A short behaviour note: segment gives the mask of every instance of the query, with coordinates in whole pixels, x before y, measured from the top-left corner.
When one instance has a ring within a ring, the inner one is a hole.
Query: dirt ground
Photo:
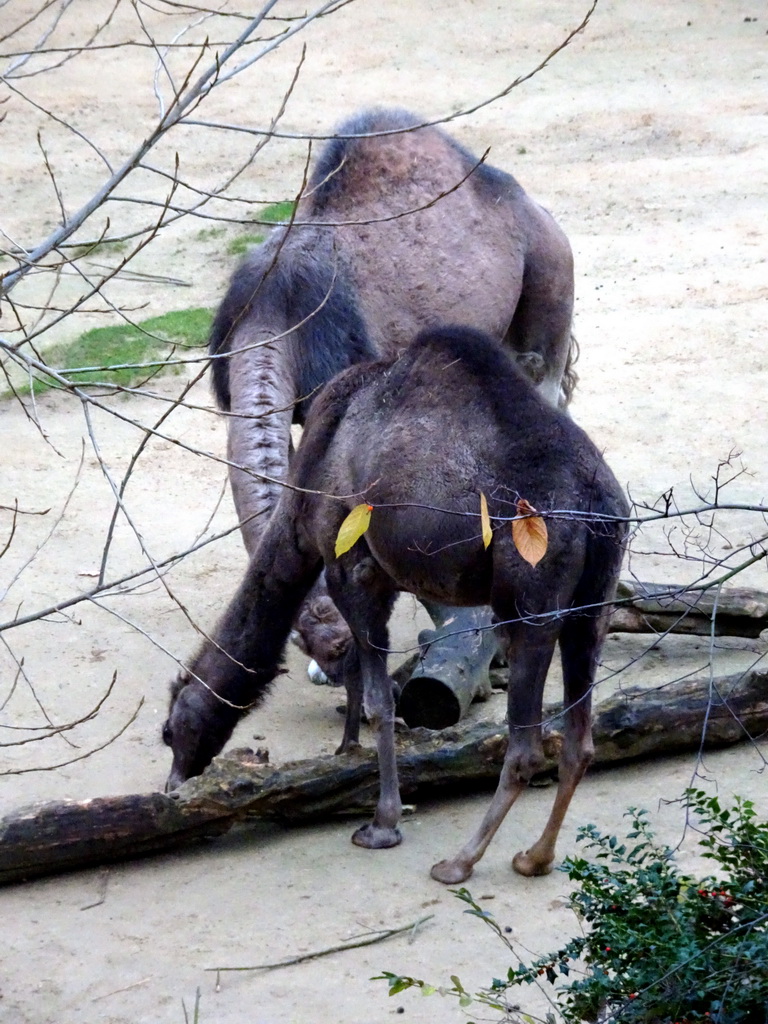
[[[672,486],[682,506],[695,503],[691,482],[710,491],[717,463],[735,449],[748,470],[728,488],[732,501],[765,502],[768,473],[768,348],[766,344],[768,145],[766,47],[768,8],[759,1],[601,0],[586,32],[534,79],[451,128],[464,144],[512,173],[565,227],[576,253],[580,385],[572,409],[637,500],[652,500]],[[185,852],[0,890],[4,942],[0,1020],[15,1024],[182,1024],[200,988],[200,1024],[382,1024],[393,1017],[422,1024],[467,1019],[449,1001],[404,993],[393,1000],[372,976],[384,968],[441,983],[457,973],[469,989],[507,970],[504,950],[427,872],[475,826],[488,798],[481,794],[418,807],[404,825],[405,842],[396,850],[368,852],[349,844],[350,821],[298,829],[254,828]],[[2,814],[34,801],[154,790],[163,785],[170,759],[159,738],[168,681],[197,640],[190,620],[210,628],[228,600],[244,564],[243,548],[235,535],[197,552],[158,581],[1,634],[0,726],[42,725],[39,699],[54,723],[81,717],[97,702],[116,671],[116,687],[95,719],[52,741],[8,748],[0,795]],[[360,106],[387,102],[436,116],[476,104],[537,64],[585,14],[582,0],[434,3],[421,0],[357,1],[310,30],[306,63],[286,115],[286,129],[325,129]],[[97,573],[113,503],[76,400],[50,393],[37,402],[45,438],[12,400],[1,400],[0,504],[52,512],[24,519],[0,566],[3,622],[88,589]],[[762,744],[716,753],[697,766],[694,755],[589,775],[580,788],[563,832],[559,854],[573,853],[579,823],[617,831],[628,805],[648,807],[662,837],[675,844],[684,836],[679,796],[696,771],[724,796],[740,792],[768,811]],[[157,561],[234,522],[221,466],[156,439],[140,459],[125,500],[146,547]],[[151,51],[135,48],[65,65],[57,72],[23,81],[24,89],[93,136],[116,164],[141,141],[153,109]],[[512,874],[510,859],[541,827],[553,793],[535,788],[517,804],[469,883],[524,950],[551,949],[577,926],[563,903],[564,875],[528,880]],[[113,300],[154,312],[217,303],[233,265],[226,241],[187,219],[131,265],[185,282],[117,281]],[[232,743],[267,745],[274,761],[332,751],[340,734],[337,692],[307,684],[304,657],[295,650],[268,706],[241,725]],[[14,95],[0,137],[1,226],[11,237],[34,244],[56,221],[57,207],[35,143],[36,116]],[[622,673],[617,685],[656,684],[714,664],[716,673],[743,670],[766,654],[763,642],[670,638]],[[299,43],[274,53],[205,111],[211,119],[264,124],[291,76]],[[210,967],[255,964],[329,946],[369,930],[404,925],[430,912],[435,916],[415,935],[278,971],[227,975],[216,992]],[[301,181],[303,149],[290,144],[267,147],[239,188],[271,201],[294,195]],[[242,140],[227,132],[181,130],[172,142],[202,188],[241,151]],[[61,134],[49,140],[66,201],[74,207],[103,179],[103,166],[78,138]],[[673,559],[660,532],[639,537],[632,568],[640,579],[691,579],[696,567]],[[222,453],[224,424],[204,410],[181,409],[169,420],[169,433],[192,447]],[[122,471],[140,436],[134,425],[97,411],[92,428],[106,464]],[[723,517],[711,551],[720,558],[760,532],[759,516]],[[121,522],[108,563],[112,579],[145,564],[135,535]],[[633,661],[650,646],[648,638],[611,636],[603,658],[608,671]],[[400,601],[393,647],[411,646],[423,616],[410,599]],[[111,408],[141,423],[158,417],[158,402],[150,397],[109,400]],[[106,743],[139,707],[135,722],[102,751],[62,768],[40,772]],[[13,0],[1,16],[13,25],[37,5]],[[100,321],[85,315],[50,336],[56,341]],[[768,589],[763,561],[743,575],[741,583]],[[167,378],[154,389],[168,396],[179,390],[179,378]],[[503,716],[503,697],[473,713]],[[86,17],[100,18],[112,4],[95,0]],[[210,405],[206,383],[192,394],[193,404]],[[531,1012],[547,1007],[540,995],[525,992]],[[0,548],[11,520],[1,519]]]

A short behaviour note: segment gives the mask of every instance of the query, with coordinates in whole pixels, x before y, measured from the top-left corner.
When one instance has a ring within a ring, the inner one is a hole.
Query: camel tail
[[[574,367],[580,355],[580,346],[575,336],[571,331],[567,359],[561,383],[561,388],[565,398],[565,405],[570,404],[574,392],[579,380],[579,376]]]
[[[605,603],[613,600],[624,553],[629,527],[624,520],[629,514],[629,508],[622,491],[609,468],[603,462],[595,487],[602,491],[600,499],[594,503],[591,511],[604,515],[605,519],[587,523],[588,534],[584,568],[574,596],[573,606],[584,608],[586,617],[601,620],[605,626],[611,610]]]

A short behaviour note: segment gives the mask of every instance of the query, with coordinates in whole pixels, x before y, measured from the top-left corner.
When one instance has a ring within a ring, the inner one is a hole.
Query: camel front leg
[[[356,845],[371,849],[387,848],[399,845],[403,838],[398,825],[402,811],[396,760],[394,733],[395,703],[392,680],[387,675],[383,652],[361,649],[360,654],[364,692],[364,710],[376,733],[380,788],[379,798],[373,821],[356,829],[351,841]]]
[[[338,756],[360,747],[359,737],[363,699],[363,686],[358,648],[353,645],[344,660],[343,669],[347,700],[344,731],[341,744],[335,752]]]
[[[402,810],[396,761],[394,734],[395,705],[394,684],[387,672],[386,661],[389,641],[387,623],[395,597],[395,590],[392,582],[371,557],[364,554],[364,541],[360,541],[351,552],[326,566],[326,577],[329,593],[350,628],[362,680],[364,711],[376,734],[379,767],[380,789],[379,798],[373,821],[356,830],[351,839],[356,845],[372,849],[396,846],[403,840],[398,825]],[[348,722],[345,737],[359,716],[359,709],[348,708]],[[359,700],[359,687],[350,686],[349,697],[354,701]]]

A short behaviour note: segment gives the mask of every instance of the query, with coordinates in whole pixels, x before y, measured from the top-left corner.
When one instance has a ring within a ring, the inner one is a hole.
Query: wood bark
[[[692,635],[730,635],[754,638],[768,628],[768,594],[750,588],[727,588],[704,591],[686,590],[685,585],[663,585],[623,580],[618,585],[617,599],[627,602],[616,607],[611,616],[610,632],[668,632]]]
[[[38,804],[0,820],[0,883],[10,883],[67,870],[90,867],[182,846],[203,836],[222,835],[237,821],[261,818],[296,824],[340,814],[366,814],[374,804],[379,786],[375,751],[364,748],[349,755],[322,757],[275,766],[263,763],[263,755],[238,750],[216,759],[203,776],[189,781],[173,794],[156,793]],[[700,749],[710,749],[761,736],[768,731],[768,671],[753,671],[738,676],[684,681],[658,690],[632,690],[598,703],[594,713],[595,765],[603,766]],[[507,742],[504,725],[487,723],[462,724],[439,733],[419,728],[399,737],[398,761],[403,797],[410,798],[427,792],[449,794],[496,783]],[[555,768],[559,743],[559,708],[546,709],[545,748],[550,768]]]
[[[429,729],[445,729],[458,723],[474,701],[488,699],[493,691],[488,669],[498,649],[497,641],[492,628],[492,614],[490,608],[450,608],[424,603],[435,625],[434,629],[420,631],[418,640],[421,650],[397,671],[396,682],[402,686],[397,706],[397,714],[412,728],[423,726]]]

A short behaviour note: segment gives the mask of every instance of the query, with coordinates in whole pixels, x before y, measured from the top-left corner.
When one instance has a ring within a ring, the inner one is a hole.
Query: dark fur
[[[212,382],[217,404],[227,412],[231,406],[228,351],[230,341],[239,322],[246,318],[259,316],[259,309],[280,308],[287,323],[300,325],[284,339],[295,372],[297,393],[301,400],[295,405],[294,422],[303,423],[315,392],[335,375],[355,363],[374,358],[375,354],[367,336],[365,324],[358,309],[353,288],[344,270],[328,261],[315,261],[304,264],[293,256],[290,260],[264,250],[261,260],[255,255],[238,269],[214,320],[209,341],[209,352],[216,357],[212,363]]]
[[[548,870],[562,815],[591,756],[589,722],[590,694],[626,535],[624,495],[597,449],[568,416],[548,406],[497,343],[477,331],[455,327],[423,332],[398,360],[353,366],[336,378],[316,397],[290,472],[292,488],[284,491],[240,588],[217,631],[215,643],[207,642],[190,667],[191,682],[174,689],[164,737],[175,753],[170,786],[200,771],[214,748],[221,750],[240,716],[261,700],[278,669],[293,617],[324,564],[330,594],[356,638],[347,660],[348,709],[342,751],[356,744],[362,703],[378,734],[381,795],[374,822],[355,832],[355,842],[371,847],[397,844],[400,807],[393,742],[394,695],[386,670],[387,620],[398,589],[447,605],[492,605],[509,665],[509,748],[488,821],[458,856],[433,867],[434,878],[453,883],[466,879],[518,792],[543,763],[540,729],[543,686],[556,641],[560,639],[566,706],[559,789],[553,814],[539,841],[515,862],[519,871],[530,875]],[[539,510],[567,513],[547,518],[549,547],[535,568],[519,557],[508,521],[521,497]],[[338,560],[333,551],[339,527],[349,510],[363,500],[375,506],[367,533]],[[478,518],[480,493],[486,494],[495,529],[490,548],[483,548]]]

